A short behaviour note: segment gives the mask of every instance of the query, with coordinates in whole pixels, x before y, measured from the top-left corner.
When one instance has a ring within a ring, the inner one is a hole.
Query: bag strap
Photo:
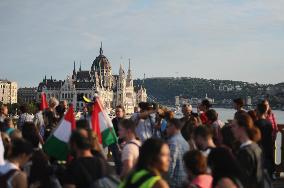
[[[11,176],[12,176],[19,170],[17,169],[12,169],[10,170],[6,173],[1,175],[0,178],[2,182],[7,182]]]
[[[139,180],[134,183],[131,183],[132,177],[135,175],[133,174],[128,177],[126,182],[125,187],[130,188],[137,188],[141,186],[144,182],[154,176],[153,174],[148,172],[149,173],[144,174],[143,176],[139,178]]]
[[[132,141],[128,142],[127,141],[126,145],[131,144],[136,145],[139,149],[141,146],[136,143]]]

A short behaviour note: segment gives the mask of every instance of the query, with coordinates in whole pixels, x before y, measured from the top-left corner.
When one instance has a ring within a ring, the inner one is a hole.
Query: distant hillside
[[[144,84],[150,97],[150,98],[154,98],[161,103],[168,104],[174,104],[174,96],[184,96],[200,98],[204,98],[206,94],[211,98],[214,98],[216,101],[224,99],[231,99],[239,97],[245,98],[249,96],[253,97],[267,95],[268,90],[274,87],[273,85],[266,85],[255,83],[242,82],[240,81],[203,79],[197,78],[149,78],[144,80]],[[134,86],[138,87],[143,84],[143,80],[134,80]]]

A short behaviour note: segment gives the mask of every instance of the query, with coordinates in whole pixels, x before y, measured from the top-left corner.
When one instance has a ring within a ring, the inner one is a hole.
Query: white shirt
[[[240,145],[240,148],[242,148],[251,144],[253,143],[251,142],[253,141],[249,140],[245,142]]]

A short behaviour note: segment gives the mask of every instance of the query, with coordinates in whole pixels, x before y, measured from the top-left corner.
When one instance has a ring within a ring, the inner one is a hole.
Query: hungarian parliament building
[[[64,81],[60,80],[56,80],[52,78],[48,79],[45,77],[39,85],[37,89],[37,98],[38,102],[41,92],[45,93],[48,101],[52,97],[54,97],[61,101],[65,100],[69,103],[73,104],[77,111],[81,110],[84,106],[83,102],[76,97],[83,95],[91,99],[96,95],[98,95],[103,103],[106,109],[109,110],[114,108],[118,105],[122,105],[125,109],[126,113],[133,113],[135,108],[139,102],[147,102],[147,94],[146,90],[142,85],[135,88],[133,84],[133,78],[129,59],[129,65],[127,73],[126,73],[121,64],[120,66],[118,75],[113,75],[111,65],[107,58],[103,54],[102,44],[101,43],[100,53],[93,62],[90,70],[82,70],[80,64],[80,68],[76,71],[75,62],[72,75],[67,76]]]

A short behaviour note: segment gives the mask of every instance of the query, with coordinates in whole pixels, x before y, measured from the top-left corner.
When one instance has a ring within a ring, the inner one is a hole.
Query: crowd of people
[[[275,172],[274,155],[274,143],[277,131],[276,117],[271,110],[268,100],[260,101],[255,110],[247,111],[243,110],[244,102],[241,98],[233,100],[236,114],[232,114],[232,119],[225,124],[218,118],[218,113],[207,99],[202,101],[194,113],[191,104],[184,104],[182,108],[183,118],[177,118],[174,112],[153,103],[141,102],[131,117],[127,119],[123,106],[117,106],[115,110],[116,117],[112,119],[113,131],[118,137],[117,142],[112,144],[105,148],[100,144],[97,135],[90,127],[90,119],[92,112],[92,106],[87,104],[84,113],[76,123],[76,129],[72,133],[69,139],[69,154],[65,161],[60,161],[46,154],[42,147],[54,131],[68,109],[67,101],[58,102],[55,98],[50,98],[48,109],[41,110],[39,103],[37,113],[33,115],[29,114],[25,105],[21,107],[21,115],[16,123],[8,115],[8,109],[6,105],[1,105],[0,118],[0,128],[1,132],[0,147],[0,187],[31,188],[59,187],[74,188],[108,187],[131,188],[209,188],[213,187],[224,188],[253,188],[272,187],[272,181]]]

